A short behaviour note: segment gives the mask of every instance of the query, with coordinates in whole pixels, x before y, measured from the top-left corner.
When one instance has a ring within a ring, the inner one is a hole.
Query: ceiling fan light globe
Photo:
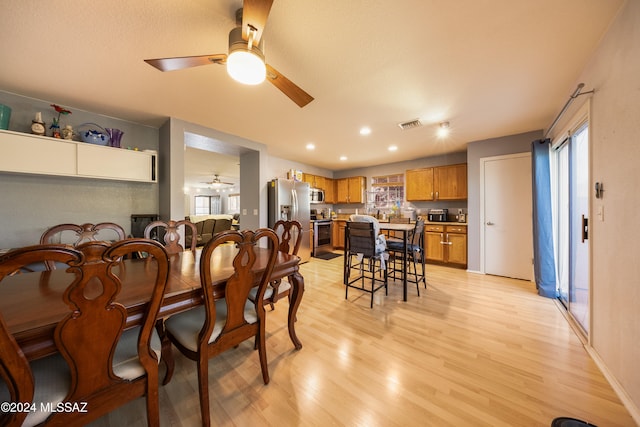
[[[247,50],[237,49],[230,53],[227,59],[227,72],[233,79],[243,84],[250,85],[256,85],[262,83],[266,77],[266,67],[263,59],[254,53]]]

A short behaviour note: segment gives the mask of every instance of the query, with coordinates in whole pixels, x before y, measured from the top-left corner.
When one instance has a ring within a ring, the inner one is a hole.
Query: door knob
[[[495,225],[494,224],[494,223],[490,221],[489,221],[485,224],[489,226]]]

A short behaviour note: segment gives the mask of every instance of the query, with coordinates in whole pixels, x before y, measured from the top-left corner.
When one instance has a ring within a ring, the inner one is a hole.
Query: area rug
[[[342,256],[342,254],[336,253],[323,253],[315,256],[313,257],[316,258],[317,258],[325,260],[330,260]]]

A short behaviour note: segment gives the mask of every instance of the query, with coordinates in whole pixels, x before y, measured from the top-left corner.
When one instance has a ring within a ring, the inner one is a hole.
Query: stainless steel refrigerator
[[[273,179],[268,184],[268,226],[272,228],[277,220],[297,220],[302,226],[302,241],[297,255],[301,258],[302,262],[308,261],[310,257],[310,187],[309,183],[283,179]]]

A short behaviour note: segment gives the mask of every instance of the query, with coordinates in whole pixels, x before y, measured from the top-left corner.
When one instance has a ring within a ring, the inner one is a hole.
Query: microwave
[[[325,201],[325,195],[324,190],[317,188],[310,188],[310,201],[312,204],[315,203],[324,203]]]

